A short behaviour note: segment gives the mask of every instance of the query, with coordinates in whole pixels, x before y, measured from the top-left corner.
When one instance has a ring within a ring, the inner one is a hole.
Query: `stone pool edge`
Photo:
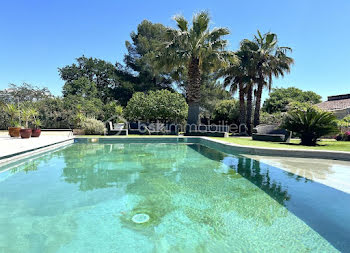
[[[0,166],[3,166],[16,161],[19,160],[27,158],[30,156],[36,155],[49,151],[65,146],[69,144],[73,144],[74,142],[74,138],[67,138],[69,139],[62,140],[45,145],[25,150],[0,157]]]
[[[2,166],[15,161],[19,159],[23,159],[29,156],[38,154],[58,148],[65,145],[78,142],[81,143],[107,143],[111,141],[118,143],[118,140],[130,140],[130,144],[132,142],[138,141],[138,143],[160,143],[159,141],[167,140],[163,143],[169,143],[172,141],[176,140],[181,143],[187,140],[194,141],[193,143],[202,144],[226,153],[232,153],[247,154],[269,156],[294,157],[303,158],[328,159],[333,160],[350,161],[350,152],[342,151],[327,151],[315,150],[293,149],[287,149],[264,147],[245,146],[206,137],[177,136],[175,137],[158,137],[154,138],[150,137],[145,138],[139,137],[128,138],[128,137],[107,138],[85,137],[84,138],[74,137],[52,143],[46,145],[0,157],[0,166]]]

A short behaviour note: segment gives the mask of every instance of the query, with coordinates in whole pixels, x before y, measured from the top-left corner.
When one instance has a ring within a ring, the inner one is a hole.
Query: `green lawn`
[[[303,146],[299,145],[300,141],[298,140],[292,140],[290,144],[283,143],[279,143],[260,141],[254,141],[250,138],[244,137],[231,137],[227,138],[211,137],[214,139],[246,146],[264,147],[279,148],[300,149],[319,150],[323,150],[346,151],[350,151],[350,142],[342,141],[329,140],[324,139],[319,142],[318,141],[318,146],[314,147]]]

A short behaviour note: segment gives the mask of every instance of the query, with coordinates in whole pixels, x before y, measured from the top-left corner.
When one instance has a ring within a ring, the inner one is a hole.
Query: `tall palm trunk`
[[[194,57],[192,57],[189,64],[188,71],[188,78],[189,78],[187,87],[186,88],[186,94],[188,105],[188,118],[187,123],[190,124],[199,124],[200,105],[201,85],[201,78],[199,64],[199,59]]]
[[[264,81],[261,77],[258,83],[258,86],[256,96],[256,100],[254,116],[254,126],[256,126],[260,124],[260,115],[261,101],[262,93],[264,85]]]
[[[252,113],[253,95],[253,89],[252,84],[249,84],[247,91],[247,118],[246,122],[248,130],[248,133],[251,134],[252,128]]]
[[[241,125],[246,123],[246,115],[245,98],[245,92],[243,83],[240,83],[239,86],[239,93],[240,111],[240,119],[239,121]],[[244,128],[243,130],[245,130]],[[240,130],[241,132],[241,129]]]

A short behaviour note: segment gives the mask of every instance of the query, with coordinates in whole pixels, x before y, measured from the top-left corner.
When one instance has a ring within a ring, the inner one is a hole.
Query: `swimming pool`
[[[350,247],[350,195],[285,171],[238,154],[228,154],[197,143],[122,143],[105,141],[105,143],[76,143],[55,151],[1,168],[0,179],[0,252],[200,252],[327,252],[348,251]]]

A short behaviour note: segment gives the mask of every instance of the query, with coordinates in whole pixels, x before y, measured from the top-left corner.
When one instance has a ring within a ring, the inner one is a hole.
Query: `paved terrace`
[[[13,155],[17,154],[21,154],[26,152],[35,150],[42,147],[51,146],[54,144],[63,142],[72,139],[73,137],[70,132],[66,131],[62,132],[42,132],[41,136],[37,138],[22,139],[20,138],[13,138],[9,137],[7,131],[0,131],[0,163],[8,158]]]

